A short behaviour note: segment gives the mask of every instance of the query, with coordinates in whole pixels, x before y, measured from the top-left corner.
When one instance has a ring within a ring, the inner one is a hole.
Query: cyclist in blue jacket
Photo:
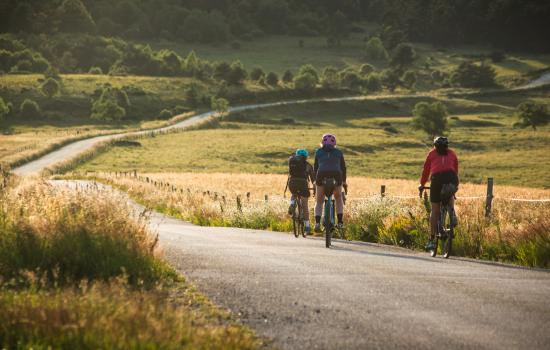
[[[342,186],[347,192],[346,175],[346,166],[343,153],[336,147],[336,136],[332,134],[325,134],[322,138],[320,148],[315,152],[314,171],[316,175],[316,190],[317,196],[315,210],[315,225],[314,229],[317,233],[321,231],[320,223],[325,196],[324,192],[323,181],[326,178],[335,178],[337,185],[334,190],[335,204],[338,223],[338,228],[343,228],[343,208],[344,206],[342,192]]]

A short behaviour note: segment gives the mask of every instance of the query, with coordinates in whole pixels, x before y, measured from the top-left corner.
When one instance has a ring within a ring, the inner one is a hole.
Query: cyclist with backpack
[[[313,185],[315,182],[313,168],[307,160],[309,154],[307,150],[303,149],[298,149],[294,154],[290,156],[288,161],[289,171],[289,176],[287,181],[287,185],[292,195],[288,212],[290,216],[294,211],[296,204],[295,196],[299,195],[302,200],[302,208],[306,216],[304,219],[304,230],[307,234],[311,234],[311,228],[309,218],[308,200],[310,196],[309,185],[308,179]]]
[[[431,230],[431,234],[426,249],[430,250],[434,249],[434,239],[438,231],[438,219],[440,215],[442,196],[450,197],[450,207],[454,207],[454,194],[458,189],[459,182],[458,173],[458,160],[454,151],[448,148],[449,142],[447,137],[436,137],[433,142],[434,148],[429,152],[425,161],[420,182],[419,190],[423,190],[426,183],[431,176],[431,183],[430,200],[432,209],[430,218]],[[451,214],[451,224],[456,227],[457,219],[454,210]]]
[[[315,154],[314,171],[316,175],[315,179],[316,189],[315,224],[314,232],[320,232],[321,228],[320,224],[325,196],[323,182],[324,178],[334,178],[337,185],[334,190],[336,213],[338,222],[337,227],[343,230],[343,208],[344,206],[342,192],[342,186],[347,192],[346,175],[346,166],[343,153],[336,147],[336,136],[332,134],[324,134],[320,144],[321,148],[317,149]]]

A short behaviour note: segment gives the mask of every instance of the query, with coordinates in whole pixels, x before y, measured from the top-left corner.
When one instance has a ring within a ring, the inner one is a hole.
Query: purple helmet
[[[332,134],[324,134],[321,141],[321,146],[329,145],[334,147],[335,145],[336,147],[336,136]]]

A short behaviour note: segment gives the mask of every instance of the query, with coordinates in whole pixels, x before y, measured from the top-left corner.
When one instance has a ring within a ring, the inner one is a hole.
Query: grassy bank
[[[20,183],[11,183],[0,191],[0,341],[0,348],[46,348],[181,349],[253,349],[261,345],[252,332],[233,322],[229,314],[218,309],[186,283],[163,259],[158,246],[158,239],[147,227],[147,213],[134,213],[124,198],[113,193],[95,188],[70,189],[41,182],[27,180]]]
[[[291,231],[291,223],[286,212],[288,202],[282,195],[286,179],[285,175],[168,173],[162,174],[139,174],[137,178],[116,176],[102,173],[88,175],[113,185],[131,194],[133,198],[151,208],[201,225],[226,226],[283,231]],[[484,205],[485,185],[462,184],[456,206],[459,218],[453,249],[454,255],[540,267],[550,268],[550,205],[546,202],[539,203],[513,201],[510,199],[550,199],[550,190],[538,190],[500,185],[496,186],[492,216],[486,219]],[[345,212],[346,238],[350,239],[387,244],[422,250],[427,240],[429,207],[426,202],[417,198],[416,181],[351,177],[348,182],[351,190]],[[383,199],[378,195],[381,183],[386,185],[388,195]]]

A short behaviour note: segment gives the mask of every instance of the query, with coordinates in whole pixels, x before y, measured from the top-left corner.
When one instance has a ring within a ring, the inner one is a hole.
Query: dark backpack
[[[288,162],[289,166],[289,173],[291,177],[307,178],[307,170],[306,161],[304,157],[302,156],[294,155],[290,157]]]

